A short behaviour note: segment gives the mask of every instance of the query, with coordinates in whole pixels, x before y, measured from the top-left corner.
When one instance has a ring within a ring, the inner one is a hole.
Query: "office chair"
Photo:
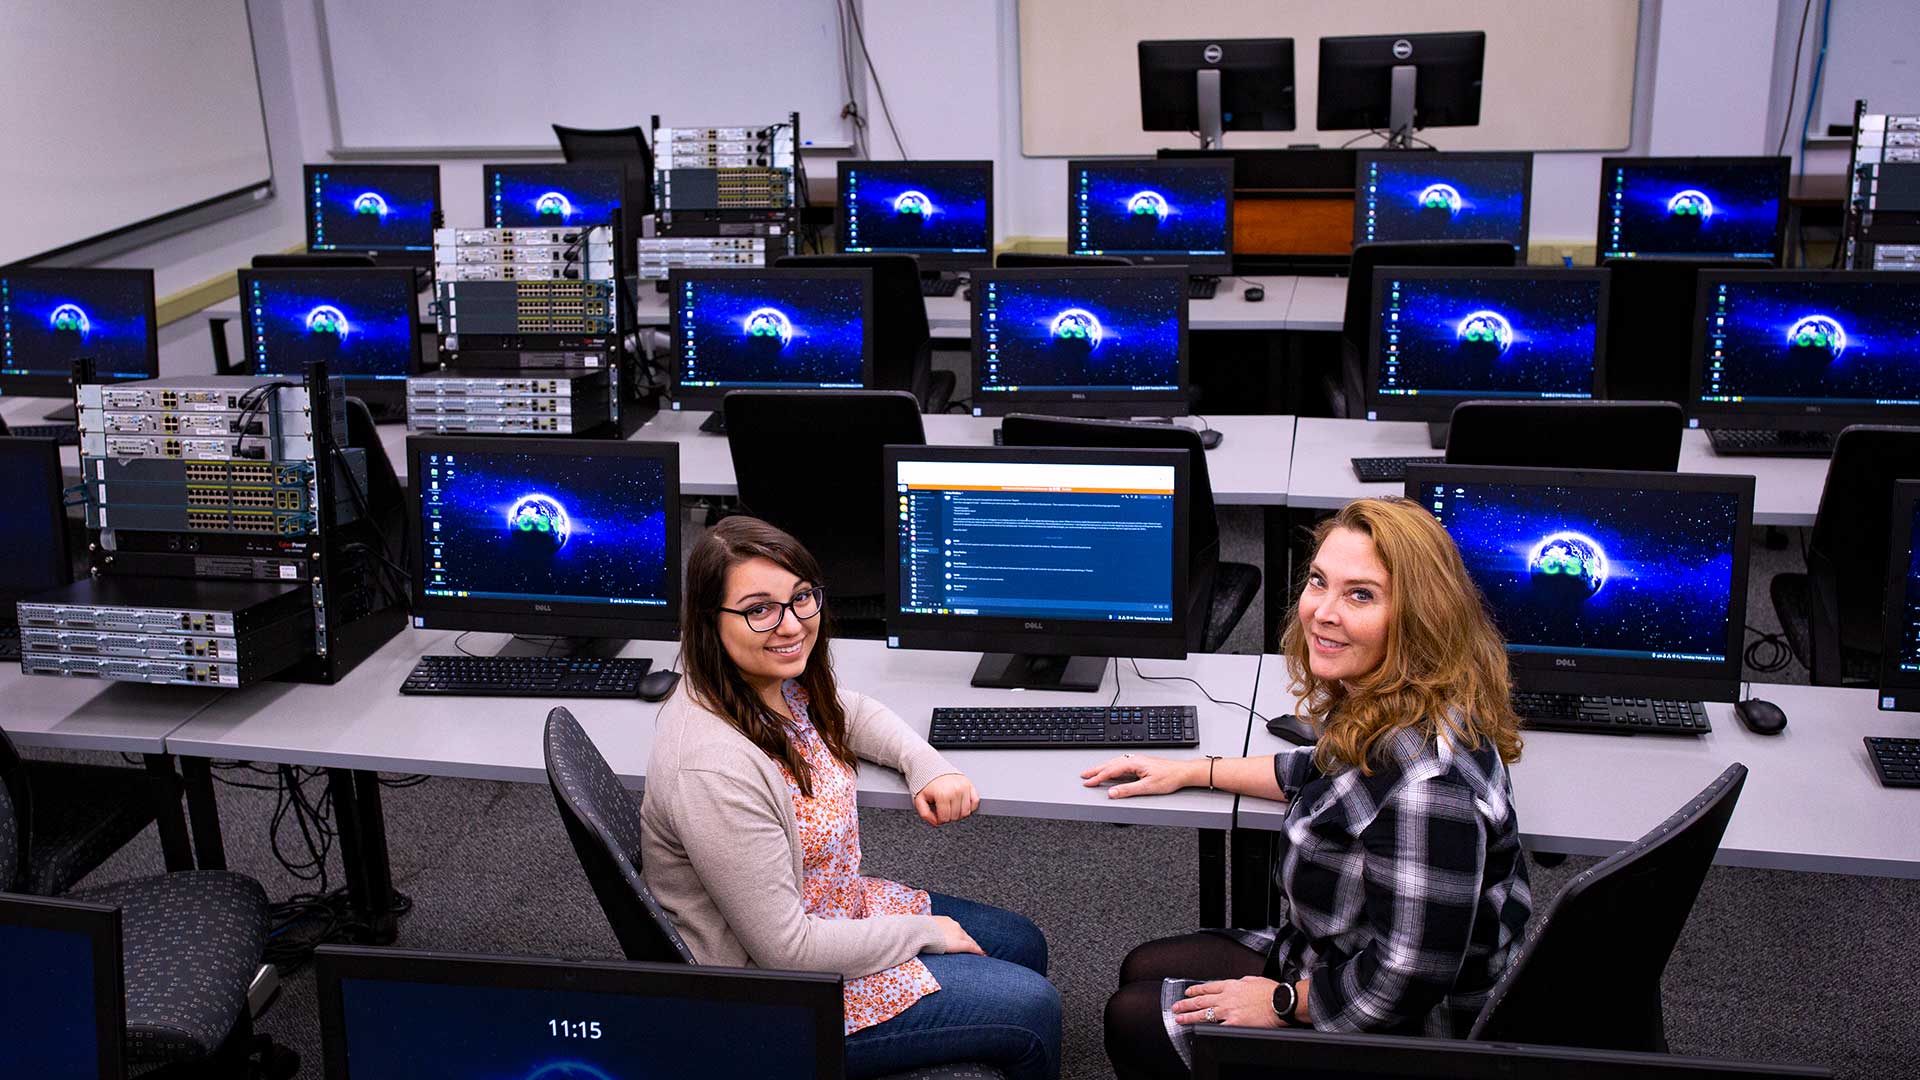
[[[779,257],[774,264],[778,268],[867,269],[872,272],[874,321],[874,389],[911,392],[925,414],[945,413],[958,383],[955,373],[931,369],[931,336],[918,263],[910,254],[839,254],[835,255],[791,255]]]
[[[563,706],[548,712],[543,737],[545,766],[559,814],[596,896],[628,960],[692,964],[698,963],[645,883],[642,873],[640,801],[625,789],[577,719]],[[971,1063],[916,1069],[889,1080],[1002,1080],[1000,1071]]]
[[[1456,405],[1451,415],[1445,459],[1448,464],[1526,466],[1568,469],[1611,469],[1674,472],[1678,467],[1685,418],[1680,405],[1670,401],[1587,401],[1471,400]]]
[[[1654,259],[1608,259],[1604,265],[1609,270],[1607,336],[1604,379],[1605,397],[1612,399],[1688,402],[1695,324],[1696,277],[1701,270],[1737,269],[1750,264],[1740,260]]]
[[[893,390],[829,391],[738,390],[725,395],[722,402],[742,512],[756,516],[796,536],[821,563],[835,633],[848,637],[884,637],[883,602],[886,578],[883,519],[875,510],[889,501],[890,488],[882,473],[882,447],[892,444],[924,445],[926,441],[918,406],[910,394]]]
[[[266,893],[255,880],[233,872],[188,870],[72,891],[65,898],[119,909],[121,917],[126,1053],[129,1064],[167,1067],[146,1076],[243,1077],[254,1075],[251,1059],[257,1056],[267,1076],[290,1077],[298,1069],[298,1056],[253,1033],[248,990],[264,955],[269,929]],[[22,802],[12,779],[0,784],[0,892],[16,891],[32,857],[24,811],[31,812],[34,792]],[[9,739],[0,731],[0,762],[20,761]]]
[[[1347,286],[1341,338],[1341,385],[1325,387],[1335,415],[1356,418],[1364,416],[1364,384],[1365,358],[1371,327],[1371,292],[1374,269],[1383,266],[1460,267],[1512,267],[1518,254],[1510,243],[1491,240],[1460,241],[1368,242],[1354,246]]]
[[[1837,437],[1807,548],[1807,572],[1775,574],[1768,586],[1773,605],[1794,658],[1807,668],[1814,685],[1876,685],[1882,641],[1882,603],[1889,550],[1892,485],[1898,479],[1920,479],[1920,428],[1854,424]]]
[[[1076,268],[1132,265],[1132,260],[1122,256],[1108,256],[1007,252],[1003,252],[996,256],[994,263],[995,268]]]
[[[262,254],[251,257],[250,266],[254,269],[352,269],[375,268],[378,264],[372,254],[324,252],[316,253]]]
[[[1632,844],[1574,878],[1535,921],[1497,982],[1467,1038],[1478,1040],[1649,1052],[1666,1052],[1660,980],[1732,815],[1747,774],[1746,766],[1735,763],[1678,811]]]
[[[613,129],[585,129],[552,124],[566,163],[599,162],[616,162],[626,165],[627,177],[623,211],[629,236],[639,235],[634,226],[640,217],[653,212],[653,183],[654,159],[646,129],[638,126]]]
[[[1002,418],[1003,445],[1118,448],[1186,449],[1192,461],[1189,537],[1189,648],[1203,653],[1221,650],[1258,592],[1262,579],[1259,567],[1220,560],[1220,534],[1206,458],[1198,432],[1184,425],[1057,417],[1015,413]]]

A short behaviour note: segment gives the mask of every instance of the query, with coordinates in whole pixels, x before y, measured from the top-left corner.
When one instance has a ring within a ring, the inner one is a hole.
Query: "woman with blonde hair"
[[[1190,1026],[1199,1023],[1407,1034],[1464,1035],[1504,967],[1530,916],[1531,900],[1507,768],[1521,753],[1504,646],[1450,536],[1420,505],[1399,497],[1353,501],[1315,530],[1312,560],[1282,644],[1300,716],[1319,731],[1318,744],[1267,757],[1180,761],[1125,754],[1081,774],[1089,787],[1119,779],[1108,797],[1137,797],[1201,786],[1289,803],[1284,829],[1275,835],[1274,887],[1282,923],[1269,930],[1203,932],[1147,943],[1128,955],[1106,1013],[1106,1050],[1120,1078],[1186,1076],[1190,1068]]]

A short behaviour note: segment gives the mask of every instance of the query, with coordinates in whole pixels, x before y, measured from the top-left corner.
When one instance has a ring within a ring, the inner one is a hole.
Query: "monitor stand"
[[[1415,119],[1417,66],[1402,64],[1391,68],[1388,149],[1411,149]]]
[[[47,414],[43,417],[44,421],[59,423],[77,423],[77,407],[70,403]]]
[[[1196,71],[1196,109],[1201,150],[1221,149],[1224,132],[1221,86],[1221,72],[1216,68],[1202,68]]]
[[[1442,421],[1432,421],[1427,424],[1428,430],[1429,444],[1432,449],[1444,450],[1447,446],[1450,429],[1450,422]]]
[[[526,656],[547,656],[586,659],[605,659],[617,656],[629,642],[622,638],[556,636],[549,638],[524,637],[515,635],[494,655],[515,657]]]
[[[985,653],[971,678],[971,685],[984,688],[1050,690],[1094,693],[1099,689],[1110,657]]]

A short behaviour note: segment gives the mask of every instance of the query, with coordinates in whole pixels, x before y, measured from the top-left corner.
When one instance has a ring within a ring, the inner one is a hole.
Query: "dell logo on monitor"
[[[1410,58],[1413,48],[1412,43],[1406,39],[1398,39],[1393,43],[1392,50],[1393,55],[1396,59],[1403,60]]]
[[[1044,623],[1033,621],[1027,621],[1023,623],[1023,629],[1034,630],[1041,630],[1045,629]]]
[[[551,612],[554,610],[551,604],[533,603],[533,609],[537,612]]]
[[[1220,62],[1223,57],[1223,51],[1220,45],[1216,44],[1209,44],[1203,48],[1203,59],[1210,64],[1216,64]]]
[[[1555,658],[1554,662],[1556,667],[1573,668],[1577,667],[1577,660],[1570,658]]]
[[[1087,400],[1087,395],[1082,392],[1071,392],[1070,395],[1071,400]]]

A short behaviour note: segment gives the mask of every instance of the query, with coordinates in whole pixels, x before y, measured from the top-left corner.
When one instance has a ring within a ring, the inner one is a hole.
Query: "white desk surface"
[[[1444,452],[1429,447],[1427,427],[1423,422],[1362,420],[1302,417],[1297,422],[1287,502],[1296,507],[1332,509],[1356,498],[1402,492],[1401,482],[1362,483],[1355,477],[1349,458],[1373,456],[1437,456]],[[1704,431],[1687,430],[1682,437],[1681,472],[1752,475],[1756,477],[1755,524],[1808,527],[1813,523],[1829,459],[1746,457],[1720,457],[1712,453]]]
[[[1730,703],[1707,703],[1713,732],[1697,737],[1530,732],[1512,774],[1520,825],[1529,845],[1538,850],[1597,856],[1610,854],[1634,841],[1687,802],[1733,762],[1745,764],[1750,772],[1716,860],[1723,865],[1920,879],[1920,790],[1883,788],[1877,781],[1863,744],[1863,735],[1920,736],[1920,716],[1877,713],[1874,690],[1752,683],[1751,693],[1779,705],[1790,717],[1785,733],[1771,737],[1752,734],[1734,716]],[[1264,717],[1291,711],[1282,658],[1267,655],[1255,710]],[[1236,824],[1257,829],[1277,829],[1285,813],[1283,802],[1242,798]],[[1290,747],[1254,722],[1249,753],[1273,753]]]
[[[1209,422],[1224,435],[1222,444],[1208,453],[1208,467],[1217,505],[1282,505],[1288,500],[1285,488],[1292,456],[1294,416],[1209,416]],[[733,496],[738,491],[727,439],[698,431],[709,410],[661,412],[635,433],[635,439],[677,442],[681,448],[681,492],[688,495]],[[999,418],[939,413],[922,417],[929,446],[989,446]],[[402,481],[406,479],[405,425],[393,424],[379,426],[382,442]]]
[[[25,675],[13,661],[0,668],[0,725],[16,746],[135,753],[162,753],[165,736],[229,692],[191,687],[153,686],[105,682],[93,679]]]
[[[1284,328],[1295,331],[1322,332],[1337,332],[1343,329],[1348,281],[1347,277],[1302,276],[1293,290]]]
[[[454,653],[454,632],[406,630],[335,686],[265,684],[231,694],[171,734],[167,748],[178,755],[536,783],[546,783],[541,738],[545,716],[552,705],[565,705],[580,721],[625,785],[643,787],[659,704],[605,699],[402,697],[397,689],[422,653]],[[1232,823],[1232,797],[1203,791],[1160,800],[1109,800],[1101,790],[1082,788],[1077,772],[1118,751],[959,751],[950,756],[977,784],[984,813],[1224,829]],[[1099,694],[1013,692],[977,689],[967,685],[978,654],[888,650],[879,642],[846,640],[833,645],[840,682],[884,701],[924,735],[933,705],[1103,704],[1113,696],[1111,669]],[[1201,714],[1202,753],[1239,754],[1246,738],[1247,711],[1210,704],[1190,683],[1145,683],[1123,662],[1121,703],[1196,704]],[[1260,658],[1210,654],[1182,662],[1142,661],[1143,673],[1191,675],[1224,701],[1250,701]],[[866,806],[909,809],[911,799],[899,775],[870,765],[860,771],[859,791]],[[653,657],[656,663],[675,663],[675,643],[633,641],[621,655]],[[466,647],[476,653],[496,651],[505,639],[502,635],[472,634]]]

